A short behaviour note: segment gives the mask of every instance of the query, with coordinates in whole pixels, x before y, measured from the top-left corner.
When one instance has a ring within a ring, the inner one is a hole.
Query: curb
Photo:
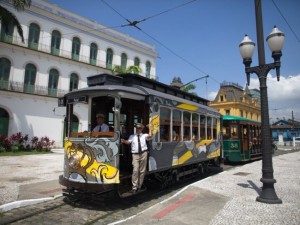
[[[60,194],[53,197],[42,198],[38,199],[30,199],[17,201],[5,204],[0,206],[0,212],[4,212],[17,208],[22,207],[39,203],[47,201],[56,199],[57,198],[62,196],[62,194]]]

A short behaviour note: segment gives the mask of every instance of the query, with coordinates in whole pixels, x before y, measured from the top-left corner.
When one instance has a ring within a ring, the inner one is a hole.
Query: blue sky
[[[51,3],[72,12],[95,21],[107,27],[115,27],[114,29],[155,46],[158,54],[156,74],[161,82],[169,84],[175,76],[180,77],[183,83],[208,75],[207,83],[202,79],[194,83],[197,88],[196,92],[202,97],[212,100],[218,91],[222,81],[233,82],[245,87],[246,83],[246,77],[238,46],[246,33],[256,43],[256,33],[254,0],[127,0],[47,0]],[[300,23],[299,15],[300,0],[262,0],[262,6],[264,33],[265,40],[275,24],[285,35],[285,43],[281,60],[281,81],[277,82],[275,76],[275,69],[270,72],[268,82],[268,89],[270,116],[273,119],[285,117],[290,119],[293,111],[295,119],[300,120]],[[124,18],[132,21],[149,18],[138,24],[142,31],[132,27],[120,27],[128,22]],[[274,62],[266,42],[265,43],[265,53],[266,63]],[[259,88],[259,83],[256,75],[252,74],[250,83],[252,88]],[[252,66],[258,66],[257,49],[255,49]]]

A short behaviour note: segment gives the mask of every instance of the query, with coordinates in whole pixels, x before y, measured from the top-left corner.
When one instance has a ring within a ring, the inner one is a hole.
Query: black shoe
[[[141,191],[145,191],[147,188],[143,185],[142,187],[137,190]]]

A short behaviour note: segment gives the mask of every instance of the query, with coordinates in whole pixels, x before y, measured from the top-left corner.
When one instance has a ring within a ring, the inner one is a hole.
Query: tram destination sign
[[[88,97],[86,96],[74,96],[76,97],[72,97],[67,99],[67,104],[79,103],[79,102],[83,103],[87,103],[88,101]]]

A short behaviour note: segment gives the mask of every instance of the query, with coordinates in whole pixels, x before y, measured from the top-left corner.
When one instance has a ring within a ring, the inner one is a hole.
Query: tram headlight
[[[80,166],[80,157],[76,154],[72,155],[69,159],[69,167],[71,167],[73,169],[78,169]]]

